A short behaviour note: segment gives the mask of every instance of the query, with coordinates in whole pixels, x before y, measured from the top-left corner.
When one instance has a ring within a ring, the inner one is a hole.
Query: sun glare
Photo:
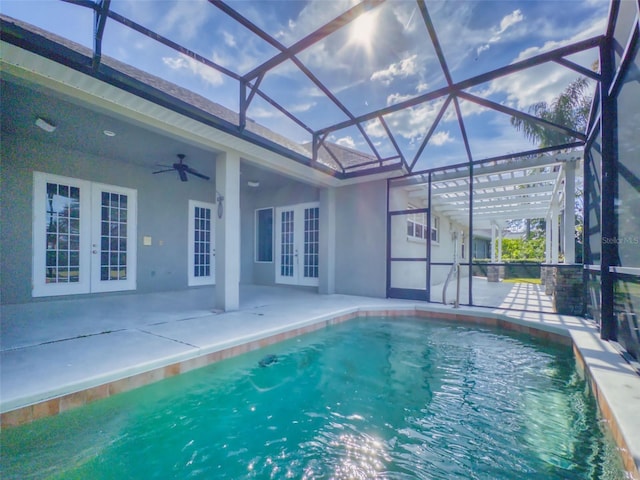
[[[370,11],[359,16],[351,25],[349,43],[353,45],[357,45],[369,50],[371,49],[376,27],[377,19],[377,12]]]

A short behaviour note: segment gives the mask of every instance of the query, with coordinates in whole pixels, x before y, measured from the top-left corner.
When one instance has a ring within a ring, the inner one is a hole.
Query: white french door
[[[319,274],[319,207],[317,202],[276,208],[276,283],[298,285],[317,286]]]
[[[214,204],[189,200],[188,255],[188,285],[190,286],[215,284],[215,249],[214,226]]]
[[[33,257],[33,297],[130,290],[136,288],[136,256],[137,194],[136,190],[38,172],[34,172]]]

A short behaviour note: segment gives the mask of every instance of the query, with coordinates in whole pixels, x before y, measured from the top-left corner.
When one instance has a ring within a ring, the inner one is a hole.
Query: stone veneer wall
[[[554,277],[555,267],[541,265],[541,282],[545,287],[545,295],[553,295],[555,288],[555,279]]]
[[[504,278],[505,271],[505,267],[502,265],[487,265],[487,282],[499,282],[501,278]]]
[[[584,290],[583,269],[582,265],[553,266],[553,303],[556,313],[577,316],[583,316],[585,312]]]

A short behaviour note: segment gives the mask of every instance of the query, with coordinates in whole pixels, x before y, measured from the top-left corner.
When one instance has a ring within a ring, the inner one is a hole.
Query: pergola
[[[493,247],[491,261],[501,261],[502,234],[506,221],[517,219],[521,220],[546,219],[546,263],[558,263],[559,242],[561,241],[566,263],[575,263],[575,247],[573,237],[575,225],[575,183],[580,157],[578,152],[550,155],[543,155],[510,163],[486,162],[472,170],[469,166],[459,167],[431,175],[431,190],[429,190],[429,174],[419,174],[409,177],[406,182],[409,198],[420,205],[430,205],[449,218],[462,224],[468,222],[470,212],[473,211],[473,225],[476,232],[490,232],[492,245],[497,244],[497,252]],[[559,235],[558,217],[562,211],[564,223],[562,227],[568,235]]]

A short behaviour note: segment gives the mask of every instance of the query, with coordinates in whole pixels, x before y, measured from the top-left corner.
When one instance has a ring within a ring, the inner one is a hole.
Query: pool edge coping
[[[481,310],[471,307],[452,308],[446,306],[413,304],[395,305],[365,305],[343,308],[292,323],[254,332],[225,341],[195,348],[188,351],[105,373],[70,384],[63,385],[55,390],[14,399],[0,405],[1,429],[25,424],[136,388],[291,338],[355,318],[382,315],[391,317],[412,315],[417,317],[459,321],[470,324],[497,327],[572,346],[579,370],[586,378],[597,403],[599,411],[605,420],[621,455],[625,469],[632,480],[640,480],[640,418],[635,426],[624,416],[630,406],[621,396],[612,394],[611,382],[629,381],[632,399],[637,394],[640,401],[640,377],[613,346],[599,338],[595,325],[585,327],[585,321],[572,317],[552,316],[570,321],[565,323],[544,323],[538,320],[519,317],[511,311],[497,310]]]

